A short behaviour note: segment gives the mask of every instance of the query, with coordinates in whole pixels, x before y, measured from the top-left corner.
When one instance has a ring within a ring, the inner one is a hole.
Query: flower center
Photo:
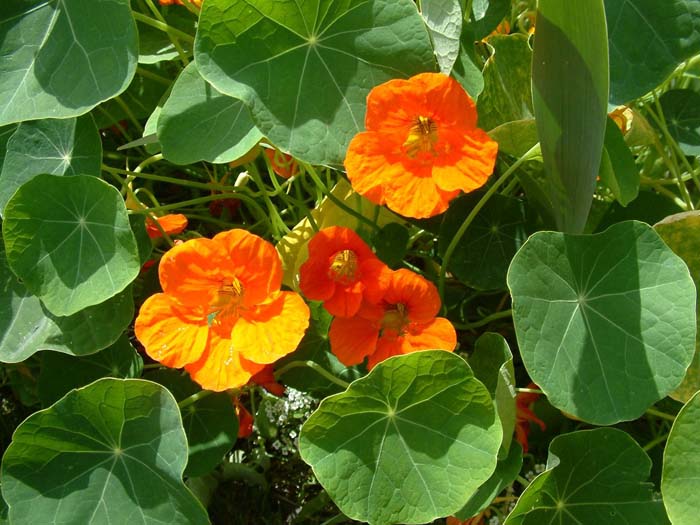
[[[435,146],[438,140],[438,129],[436,124],[430,118],[423,116],[418,116],[415,122],[411,127],[403,146],[407,155],[412,158],[421,152],[430,153],[434,156],[436,155]]]
[[[329,270],[329,277],[343,284],[349,284],[355,281],[357,277],[358,263],[357,255],[351,250],[346,249],[336,253],[332,259]]]
[[[244,294],[244,288],[240,281],[234,277],[230,283],[223,283],[217,291],[214,298],[210,304],[209,325],[216,321],[220,324],[223,318],[236,314],[239,306],[242,302]]]
[[[386,310],[381,322],[381,336],[389,336],[398,337],[403,335],[405,327],[409,322],[407,309],[405,305],[401,303],[397,303],[394,308]]]

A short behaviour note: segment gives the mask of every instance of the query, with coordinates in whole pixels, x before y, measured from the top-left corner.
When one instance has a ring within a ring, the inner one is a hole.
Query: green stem
[[[643,448],[644,451],[647,452],[656,446],[666,441],[669,435],[669,433],[668,433],[658,436],[645,445]]]
[[[306,361],[293,361],[276,370],[274,374],[276,379],[278,379],[287,371],[295,368],[306,367],[312,369],[325,378],[344,389],[348,389],[349,384],[326,370],[318,364],[312,361],[308,360]]]
[[[539,150],[539,143],[537,143],[513,164],[506,171],[499,179],[495,181],[471,211],[450,242],[444,256],[440,269],[438,284],[439,294],[444,306],[444,296],[446,272],[453,253],[467,230],[479,212],[495,193],[502,184],[507,181],[520,165],[528,159],[532,153]]]
[[[135,72],[145,78],[147,78],[164,85],[168,87],[172,84],[172,81],[166,78],[161,76],[141,67],[137,67]]]
[[[152,174],[143,173],[135,171],[124,170],[103,165],[102,169],[110,172],[137,177],[143,179],[169,183],[187,187],[207,190],[224,191],[233,191],[234,186],[228,185],[223,185],[211,183],[204,183],[183,179]]]
[[[181,410],[195,403],[201,399],[205,398],[212,394],[214,391],[206,390],[202,390],[178,402],[178,406]]]
[[[648,408],[645,412],[650,415],[673,422],[676,418],[676,416],[657,410],[653,408]]]
[[[257,169],[252,163],[248,172],[262,193],[262,196],[270,215],[273,237],[277,240],[281,239],[290,230],[281,218],[277,209],[272,202],[270,197],[267,192],[266,188]]]
[[[167,24],[138,12],[132,12],[135,20],[160,30],[168,34],[172,34],[189,43],[194,44],[194,37]]]
[[[530,485],[530,481],[520,475],[519,474],[516,478],[516,481],[521,484],[524,488],[528,487]]]
[[[480,320],[475,322],[462,324],[454,323],[455,328],[462,330],[469,330],[483,326],[488,324],[495,320],[501,319],[503,318],[512,317],[512,310],[509,309],[489,315]]]
[[[175,47],[180,59],[183,63],[184,66],[188,65],[188,58],[187,54],[182,47],[176,35],[172,32],[168,30],[167,34],[173,45]],[[167,25],[167,22],[161,13],[156,7],[151,0],[145,0],[148,7],[158,21],[162,23]]]

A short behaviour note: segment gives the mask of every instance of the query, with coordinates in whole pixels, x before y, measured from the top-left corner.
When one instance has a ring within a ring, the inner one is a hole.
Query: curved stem
[[[214,391],[206,390],[202,390],[178,402],[178,406],[181,410],[212,394]]]
[[[507,309],[509,310],[500,311],[485,317],[478,321],[463,324],[453,323],[454,327],[461,330],[469,330],[483,326],[488,324],[496,320],[505,318],[512,317],[512,309]]]
[[[658,410],[654,408],[648,408],[645,412],[650,415],[663,419],[674,422],[677,416],[669,414]]]
[[[276,380],[286,372],[294,368],[307,367],[312,369],[325,378],[344,389],[348,389],[349,383],[337,377],[313,361],[308,360],[306,361],[292,361],[274,372]]]

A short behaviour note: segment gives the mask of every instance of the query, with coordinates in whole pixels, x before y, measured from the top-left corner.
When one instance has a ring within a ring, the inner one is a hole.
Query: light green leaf
[[[79,357],[50,351],[42,352],[40,373],[37,381],[38,393],[43,406],[48,406],[54,403],[72,389],[83,387],[96,380],[105,377],[128,378],[140,377],[143,366],[143,360],[131,344],[127,335],[123,333],[116,342],[107,348],[95,354]]]
[[[51,313],[62,316],[71,315],[89,306],[98,304],[121,292],[139,274],[140,266],[136,242],[130,226],[123,198],[115,188],[95,177],[81,175],[69,177],[41,174],[21,186],[7,204],[2,226],[9,266],[31,293],[39,297]]]
[[[657,0],[605,0],[605,10],[609,27],[610,67],[610,102],[617,104],[629,102],[652,90],[668,77],[681,62],[700,52],[700,0],[665,0],[661,3]],[[540,28],[537,26],[538,38]]]
[[[195,45],[195,59],[201,75],[221,92],[241,100],[250,108],[254,123],[276,146],[302,160],[315,164],[341,164],[350,139],[363,128],[367,94],[371,88],[392,78],[405,77],[435,69],[434,57],[426,28],[412,0],[318,0],[303,3],[262,0],[208,0],[203,4]]]
[[[6,153],[7,144],[9,140],[15,132],[18,126],[17,124],[8,125],[0,127],[0,167],[1,167],[5,157]]]
[[[74,117],[85,113],[101,102],[120,94],[129,84],[136,68],[138,43],[136,29],[128,0],[4,0],[0,23],[0,56],[4,57],[0,70],[0,125],[32,119]]]
[[[422,0],[421,5],[421,12],[433,42],[436,57],[441,73],[449,75],[458,56],[460,45],[460,37],[463,18],[459,0]]]
[[[606,23],[603,0],[590,0],[578,2],[562,2],[558,0],[539,0],[538,4],[532,72],[533,99],[537,126],[553,208],[552,212],[559,230],[571,233],[579,233],[583,231],[591,205],[601,160],[607,114],[608,86],[608,53]]]
[[[514,509],[505,521],[505,525],[538,525],[546,523],[583,524],[608,524],[663,525],[668,523],[661,500],[653,495],[653,483],[646,482],[651,468],[651,460],[638,444],[625,432],[612,428],[601,428],[556,436],[550,445],[547,469],[532,481],[520,497]]]
[[[502,451],[509,451],[515,427],[516,417],[516,408],[515,373],[513,363],[513,357],[507,342],[500,334],[486,332],[476,340],[474,352],[470,356],[468,362],[474,373],[475,377],[485,385],[494,401],[503,431]]]
[[[423,523],[457,511],[492,474],[496,465],[496,456],[502,437],[500,425],[487,390],[474,376],[465,361],[458,356],[444,351],[421,351],[388,359],[377,365],[367,376],[352,383],[347,391],[324,399],[302,428],[299,445],[302,459],[311,465],[317,478],[343,513],[352,518],[378,525],[397,523]]]
[[[58,175],[99,174],[102,160],[102,147],[99,133],[92,118],[88,115],[83,117],[57,120],[44,120],[21,123],[7,143],[7,150],[0,174],[0,214],[2,214],[8,201],[18,187],[36,175],[43,173]]]
[[[482,208],[458,244],[448,268],[460,281],[471,287],[482,290],[506,289],[506,274],[511,260],[527,237],[525,229],[525,211],[523,202],[517,199],[496,194]],[[465,219],[483,196],[483,192],[474,192],[463,196],[452,202],[443,219],[439,239],[439,254],[444,255],[448,246]]]
[[[600,179],[612,192],[615,198],[622,206],[626,206],[638,197],[640,182],[639,170],[619,128],[612,119],[608,117],[606,126],[604,147],[600,170]]]
[[[655,230],[674,253],[683,259],[689,269],[697,290],[700,284],[700,212],[696,211],[675,214],[665,218],[660,222],[654,225]],[[696,333],[695,354],[692,362],[685,375],[683,381],[677,389],[670,393],[671,397],[683,403],[687,402],[700,388],[700,331]]]
[[[700,93],[689,89],[675,89],[664,93],[659,99],[663,114],[669,134],[677,141],[682,151],[688,156],[700,156]]]
[[[222,393],[212,393],[183,408],[182,413],[183,426],[187,436],[189,456],[185,475],[189,477],[202,476],[213,470],[222,460],[224,456],[232,447],[237,439],[238,429],[238,420],[230,394]],[[168,369],[161,369],[147,375],[146,379],[156,382],[166,387],[175,397],[178,402],[203,390],[187,376],[176,370]]]
[[[520,158],[539,142],[537,133],[536,124],[534,119],[526,119],[507,122],[489,131],[489,136],[499,144],[499,152],[507,154],[516,158]]]
[[[686,266],[647,224],[631,221],[613,225],[603,233],[592,235],[569,235],[553,232],[538,232],[527,241],[513,259],[507,277],[513,300],[513,320],[523,361],[532,379],[540,386],[554,406],[590,423],[604,425],[637,418],[651,405],[671,392],[679,385],[692,358],[695,344],[695,288]]]
[[[661,486],[664,504],[671,520],[674,525],[692,525],[697,522],[698,506],[700,503],[700,446],[697,437],[700,432],[700,392],[697,392],[687,403],[678,414],[670,432],[664,453],[663,468]]]
[[[458,56],[452,68],[451,75],[458,81],[473,100],[477,100],[484,88],[484,81],[481,69],[477,66],[472,58],[474,45],[473,40],[463,38],[460,39],[460,47]]]
[[[33,414],[18,427],[2,461],[2,493],[10,508],[10,522],[21,523],[166,523],[188,525],[208,523],[206,512],[181,481],[187,458],[187,443],[177,403],[169,392],[157,384],[141,380],[101,379],[84,388],[71,392],[51,407]]]
[[[258,143],[263,136],[253,123],[248,110],[241,101],[222,94],[215,89],[200,76],[194,63],[190,63],[183,71],[174,84],[173,89],[158,118],[158,137],[165,159],[177,164],[188,164],[203,160],[215,163],[226,163],[241,157]]]
[[[492,54],[486,62],[483,73],[484,79],[484,90],[479,97],[477,106],[479,117],[478,122],[481,129],[490,130],[506,122],[533,118],[532,96],[530,83],[531,77],[531,71],[532,51],[529,46],[527,36],[522,34],[512,35],[496,35],[489,38],[487,42],[492,49]]]

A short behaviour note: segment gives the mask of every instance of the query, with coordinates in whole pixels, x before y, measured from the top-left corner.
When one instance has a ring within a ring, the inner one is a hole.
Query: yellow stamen
[[[422,116],[418,116],[415,123],[410,129],[408,136],[403,145],[407,154],[411,157],[415,157],[420,152],[429,152],[436,156],[435,145],[438,140],[438,129],[436,124],[430,118]]]
[[[351,250],[346,249],[336,253],[332,260],[329,271],[329,277],[344,284],[349,284],[355,281],[357,277],[358,263],[357,255]]]

